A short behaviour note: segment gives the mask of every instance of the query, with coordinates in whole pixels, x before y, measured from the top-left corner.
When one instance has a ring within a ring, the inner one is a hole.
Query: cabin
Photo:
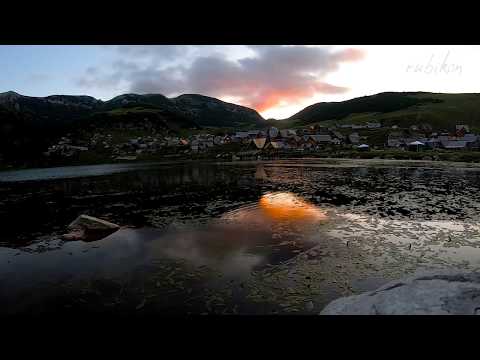
[[[279,134],[279,130],[275,127],[271,127],[269,128],[267,133],[270,138],[276,138]]]
[[[442,144],[443,148],[453,150],[458,150],[465,149],[467,146],[467,142],[465,141],[456,140],[452,140],[450,141],[442,142]]]
[[[367,127],[366,125],[361,125],[355,124],[354,126],[353,124],[351,128],[354,129],[363,129]]]
[[[348,135],[349,142],[352,144],[358,144],[360,141],[360,137],[358,133],[352,133]]]
[[[345,137],[341,132],[337,131],[332,131],[332,135],[336,138],[342,142],[345,140]]]
[[[263,149],[265,147],[266,141],[267,139],[264,137],[260,138],[257,138],[253,139],[253,141],[257,149]]]
[[[332,137],[329,135],[310,135],[310,139],[312,139],[315,143],[320,144],[330,144],[332,141]]]
[[[408,144],[408,149],[411,151],[417,151],[417,152],[421,150],[425,145],[423,142],[417,140],[409,143]]]
[[[367,122],[366,127],[370,129],[374,129],[381,128],[381,124],[377,122]]]
[[[464,133],[468,133],[470,132],[469,127],[468,125],[456,125],[455,130],[457,131],[455,132],[464,131]]]

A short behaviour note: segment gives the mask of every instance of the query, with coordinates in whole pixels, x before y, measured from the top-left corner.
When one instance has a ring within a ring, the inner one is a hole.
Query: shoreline
[[[20,165],[4,164],[0,163],[0,172],[36,169],[54,168],[78,166],[86,166],[120,164],[136,164],[163,163],[167,164],[178,163],[231,162],[242,162],[260,159],[270,161],[293,159],[304,160],[310,159],[327,160],[366,160],[399,161],[416,162],[421,161],[434,163],[441,162],[461,163],[470,164],[480,164],[480,151],[435,151],[431,150],[415,152],[411,151],[387,150],[372,149],[368,151],[363,151],[344,149],[332,150],[331,149],[321,152],[272,152],[274,153],[257,152],[249,154],[244,154],[233,152],[214,152],[187,156],[183,155],[174,156],[156,155],[141,156],[133,160],[115,160],[110,158],[100,157],[89,157],[85,159],[70,161],[60,161],[51,163],[33,162]],[[233,155],[240,159],[232,160]]]
[[[340,167],[344,168],[365,167],[373,166],[379,168],[407,168],[411,167],[441,169],[443,168],[466,169],[480,169],[480,162],[470,162],[435,160],[395,159],[367,158],[368,159],[328,157],[313,157],[309,156],[300,158],[296,157],[285,157],[270,159],[227,160],[210,158],[202,159],[183,159],[164,161],[137,161],[105,163],[65,165],[61,166],[7,169],[0,170],[0,184],[22,181],[35,181],[98,176],[108,175],[119,173],[158,167],[174,165],[183,165],[206,164],[226,166],[263,165],[267,166],[302,167]],[[20,180],[8,180],[8,175],[11,174],[36,172],[40,172],[59,171],[58,176],[53,175],[43,178],[43,177]],[[90,170],[98,169],[98,172],[78,173],[81,169]],[[110,166],[112,171],[107,171]],[[62,169],[66,172],[62,174]],[[73,173],[68,174],[69,171]]]

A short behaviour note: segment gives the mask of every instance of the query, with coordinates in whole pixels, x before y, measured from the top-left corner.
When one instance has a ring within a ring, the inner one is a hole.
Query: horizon
[[[7,93],[14,93],[21,96],[39,98],[45,98],[53,96],[82,96],[91,97],[95,99],[103,102],[107,102],[124,95],[137,95],[141,96],[150,95],[160,95],[165,97],[171,99],[186,95],[195,95],[213,98],[224,102],[245,107],[246,106],[226,101],[206,95],[202,94],[189,93],[185,93],[172,97],[168,97],[163,94],[157,93],[125,93],[113,96],[114,97],[104,100],[90,95],[84,94],[67,94],[55,93],[43,96],[33,96],[24,94],[11,90],[8,91],[0,92],[0,96]],[[438,94],[456,95],[473,94],[480,94],[480,92],[462,92],[464,93],[457,92],[451,93],[447,92],[443,92],[417,91],[384,91],[373,94],[359,96],[338,101],[318,102],[307,105],[295,113],[289,116],[282,118],[265,118],[261,113],[251,107],[250,109],[257,111],[261,115],[264,120],[274,120],[278,121],[285,120],[294,116],[294,115],[310,106],[322,103],[338,103],[356,99],[364,97],[375,96],[384,93],[415,93]]]
[[[86,95],[105,101],[124,94],[160,94],[169,98],[185,94],[198,94],[254,109],[265,119],[284,119],[292,116],[306,107],[321,102],[338,102],[385,92],[421,92],[455,94],[460,93],[480,93],[480,71],[475,67],[480,57],[480,46],[359,45],[349,46],[297,45],[292,46],[270,45],[266,46],[232,45],[94,45],[51,45],[14,46],[2,45],[0,49],[0,65],[9,70],[0,74],[0,92],[13,91],[26,96],[39,97],[68,94],[73,96]],[[422,89],[413,91],[407,89]]]

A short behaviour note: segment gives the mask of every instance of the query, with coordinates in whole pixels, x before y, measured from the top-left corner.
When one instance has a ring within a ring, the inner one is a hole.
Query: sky
[[[13,91],[29,96],[46,96],[55,94],[78,95],[88,95],[104,100],[126,93],[158,93],[171,97],[186,93],[196,93],[217,98],[256,109],[263,117],[280,119],[290,117],[307,106],[319,102],[340,101],[387,91],[417,91],[455,93],[480,92],[480,46],[438,45],[367,45],[317,46],[243,45],[109,45],[82,46],[58,45],[14,46],[0,45],[0,92]]]

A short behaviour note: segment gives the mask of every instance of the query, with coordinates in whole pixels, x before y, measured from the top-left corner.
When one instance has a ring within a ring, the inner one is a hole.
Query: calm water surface
[[[395,276],[424,269],[443,268],[480,269],[480,228],[477,224],[480,206],[477,198],[480,172],[473,168],[427,166],[423,164],[398,167],[389,165],[324,161],[295,161],[282,162],[214,164],[125,165],[45,169],[0,173],[2,210],[0,217],[5,225],[0,250],[0,302],[14,310],[16,304],[22,304],[20,312],[46,300],[41,297],[25,300],[36,289],[53,289],[54,298],[58,298],[59,283],[71,289],[99,279],[124,284],[129,278],[131,308],[139,311],[151,303],[160,311],[168,309],[172,302],[151,301],[159,297],[180,296],[174,299],[204,299],[192,308],[194,312],[216,312],[220,308],[259,313],[275,310],[286,312],[305,312],[301,304],[313,301],[307,313],[318,312],[329,300],[342,295],[370,289]],[[69,223],[82,212],[122,224],[121,230],[101,240],[93,242],[63,241],[61,236]],[[281,303],[280,298],[289,298],[291,303]],[[102,295],[103,306],[107,298],[114,295]],[[139,270],[141,280],[134,279]],[[186,305],[177,311],[187,311]],[[118,292],[124,294],[123,284]]]

